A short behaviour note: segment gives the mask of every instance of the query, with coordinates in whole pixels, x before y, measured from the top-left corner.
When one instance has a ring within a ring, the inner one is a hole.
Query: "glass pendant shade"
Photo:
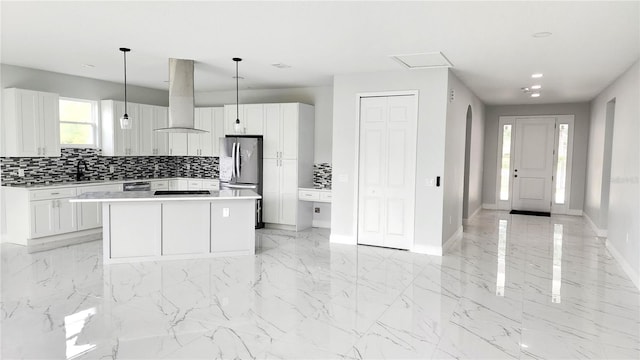
[[[240,122],[237,118],[234,124],[234,131],[235,133],[239,133],[242,132],[242,127]]]
[[[130,130],[132,127],[132,119],[129,118],[128,114],[125,113],[120,119],[120,125],[121,129],[126,130]]]

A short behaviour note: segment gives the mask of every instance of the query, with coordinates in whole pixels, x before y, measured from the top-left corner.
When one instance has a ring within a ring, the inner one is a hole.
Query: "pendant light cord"
[[[239,123],[239,85],[238,70],[238,66],[239,60],[235,59],[234,60],[236,63],[236,108],[237,116],[236,123]]]
[[[126,68],[127,70],[126,63],[126,51],[123,51],[124,55],[124,86],[125,104],[125,114],[128,114],[127,107],[127,79]]]

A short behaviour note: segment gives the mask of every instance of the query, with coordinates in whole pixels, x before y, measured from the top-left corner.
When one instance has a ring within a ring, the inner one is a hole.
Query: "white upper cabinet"
[[[11,88],[3,90],[2,138],[2,156],[13,157],[51,157],[60,156],[59,117],[59,98],[58,94]]]
[[[219,152],[219,138],[224,136],[224,109],[220,107],[195,108],[195,128],[207,131],[206,133],[196,134],[189,134],[188,138],[189,156],[218,156]]]
[[[166,107],[139,104],[139,144],[139,150],[138,155],[146,156],[155,155],[167,155],[168,151],[168,133],[155,131],[155,129],[166,127],[168,122],[167,116],[168,112]]]
[[[265,104],[248,104],[248,105],[239,105],[239,117],[236,116],[236,105],[225,105],[224,108],[225,113],[224,130],[225,134],[230,135],[234,135],[238,134],[245,135],[263,135],[264,109]],[[238,132],[235,131],[235,122],[236,118],[240,118],[241,130]]]
[[[283,104],[268,104],[264,105],[265,112],[264,121],[264,158],[297,159],[299,154],[298,141],[299,113],[299,108],[300,104],[294,103],[285,103]]]
[[[124,102],[109,100],[101,101],[102,123],[102,147],[103,155],[108,156],[115,156],[138,155],[140,150],[140,141],[139,137],[141,125],[140,113],[138,104],[130,103],[127,104],[127,113],[132,122],[132,128],[124,130],[120,128],[120,118],[125,112]]]

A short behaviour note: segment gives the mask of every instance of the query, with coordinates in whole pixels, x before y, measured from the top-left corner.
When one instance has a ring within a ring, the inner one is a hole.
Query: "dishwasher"
[[[151,183],[147,181],[139,181],[137,182],[127,182],[123,183],[123,191],[151,191]]]

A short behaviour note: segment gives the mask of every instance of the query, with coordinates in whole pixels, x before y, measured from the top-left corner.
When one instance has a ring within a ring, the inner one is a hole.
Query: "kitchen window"
[[[60,142],[62,147],[79,147],[94,148],[98,147],[97,138],[98,140],[98,105],[96,101],[80,99],[60,98],[59,105],[60,131]]]

